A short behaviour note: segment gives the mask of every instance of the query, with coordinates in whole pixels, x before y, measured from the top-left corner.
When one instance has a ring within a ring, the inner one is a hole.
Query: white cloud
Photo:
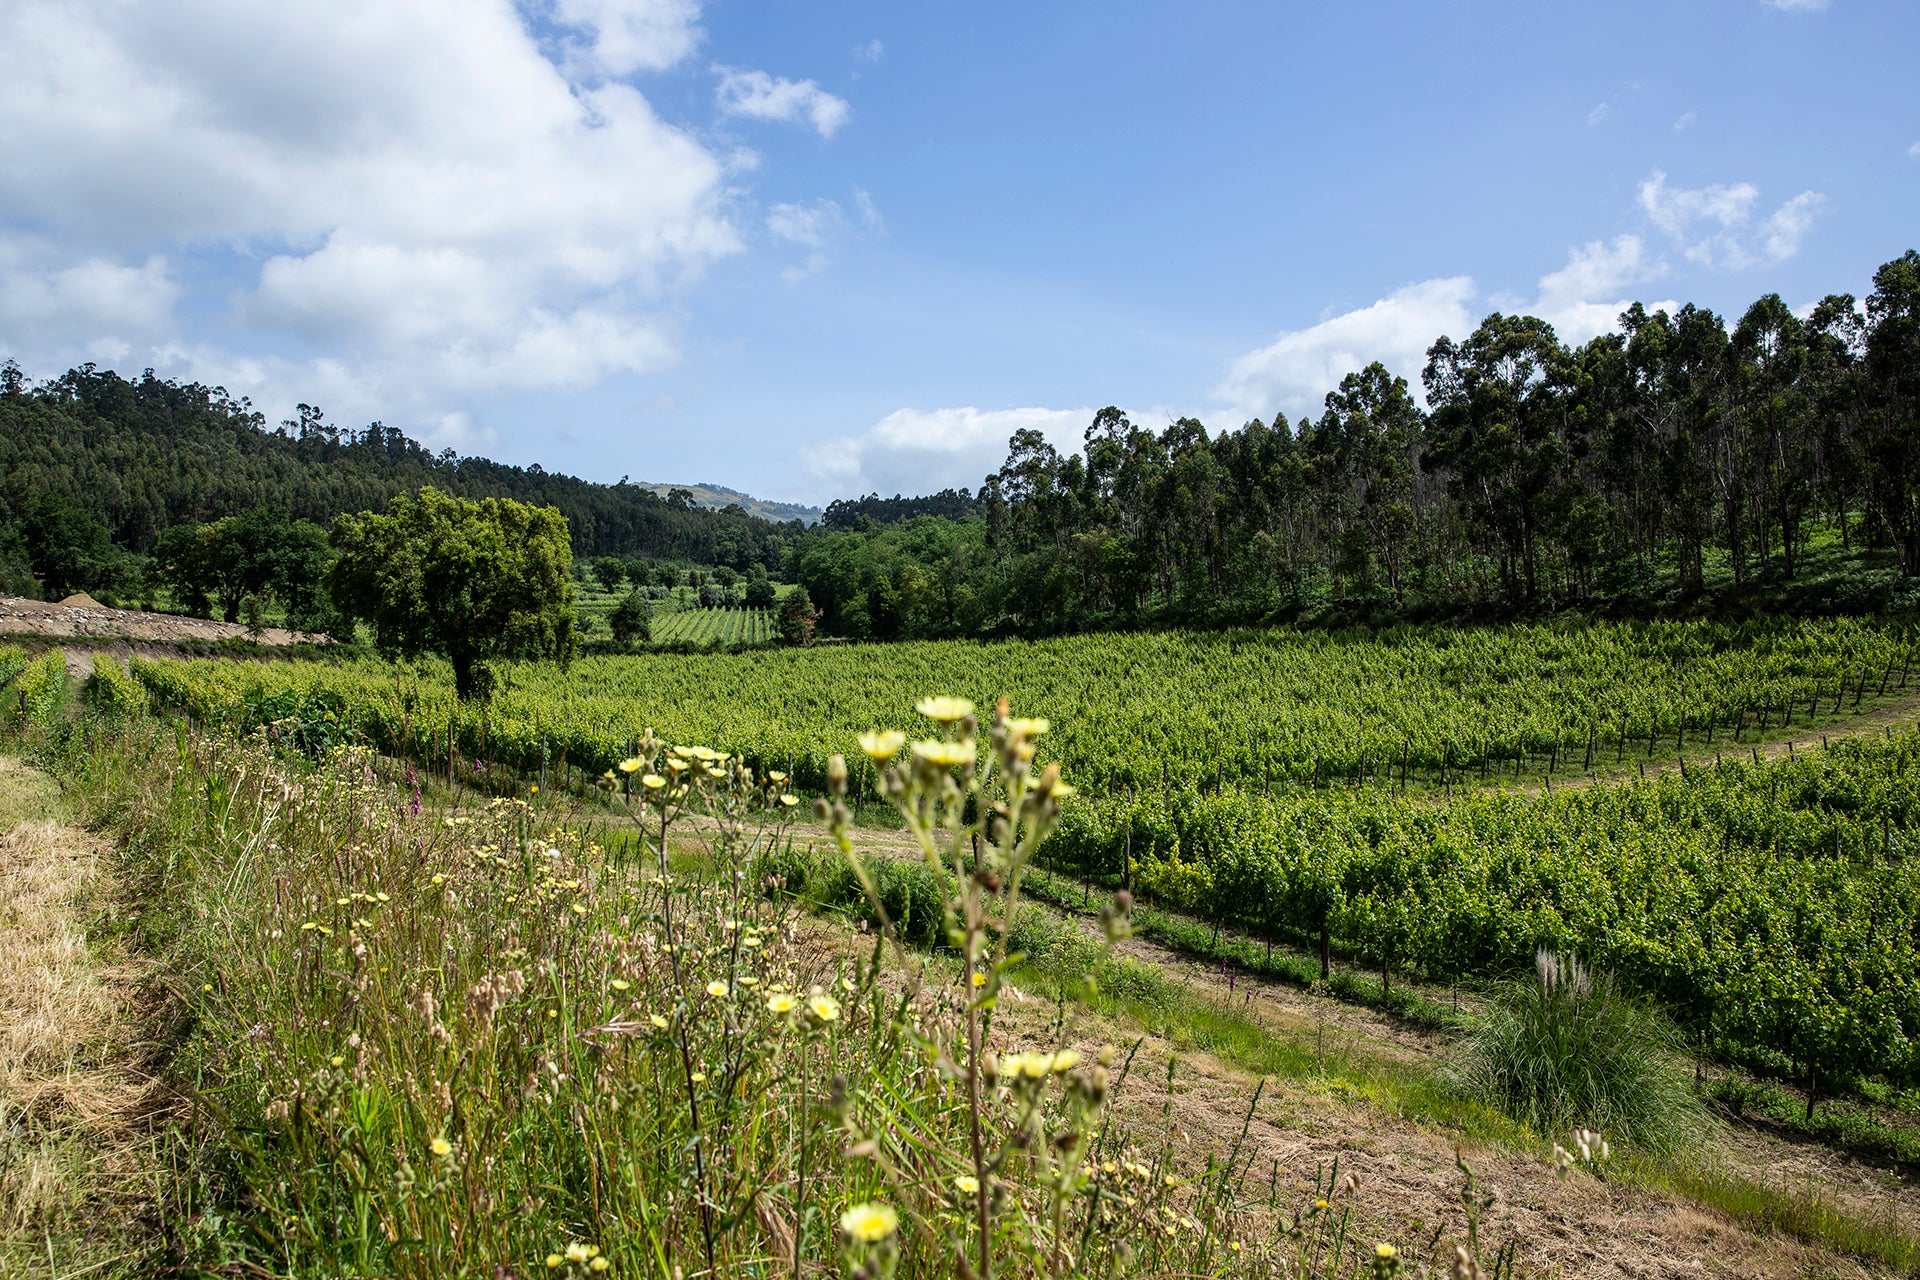
[[[885,221],[868,191],[856,186],[854,190],[855,205],[863,225],[868,231],[876,233],[885,233]]]
[[[824,138],[830,138],[850,118],[850,107],[846,101],[824,90],[813,80],[794,81],[772,76],[762,71],[715,67],[720,76],[715,99],[722,114],[781,122],[808,122]]]
[[[100,363],[117,363],[171,334],[179,286],[165,258],[154,254],[135,267],[100,257],[65,262],[45,245],[0,237],[0,335],[27,334],[41,347],[60,346]]]
[[[1634,301],[1623,292],[1628,287],[1657,279],[1667,273],[1666,264],[1650,257],[1640,237],[1623,234],[1610,242],[1596,241],[1570,249],[1567,266],[1539,278],[1537,298],[1525,304],[1502,298],[1492,300],[1505,309],[1538,316],[1552,324],[1560,340],[1572,346],[1617,328],[1617,317]],[[1649,304],[1655,308],[1675,309],[1675,304],[1664,301]]]
[[[1764,7],[1785,12],[1816,12],[1826,10],[1829,6],[1832,0],[1761,0]]]
[[[1917,141],[1908,147],[1907,154],[1910,157],[1920,158],[1920,141]]]
[[[1612,110],[1611,102],[1603,101],[1592,108],[1587,115],[1587,123],[1589,127],[1596,126],[1605,120]]]
[[[1093,410],[1029,408],[984,411],[970,407],[929,410],[902,409],[892,413],[861,435],[838,437],[802,450],[803,464],[817,497],[828,498],[878,492],[884,495],[930,493],[949,487],[977,488],[985,475],[998,469],[1005,458],[1008,439],[1019,429],[1038,429],[1063,453],[1078,451]]]
[[[884,55],[884,43],[877,37],[865,43],[855,46],[851,53],[858,60],[870,63],[878,63]]]
[[[1806,190],[1783,204],[1756,227],[1753,216],[1760,192],[1751,182],[1691,189],[1668,186],[1666,173],[1656,169],[1639,187],[1639,204],[1654,226],[1671,236],[1688,260],[1711,269],[1742,270],[1756,265],[1775,264],[1796,254],[1825,196]]]
[[[1696,112],[1689,110],[1677,117],[1672,126],[1675,132],[1684,131],[1692,126],[1697,120]]]
[[[330,389],[336,419],[348,408],[430,432],[476,393],[580,384],[614,372],[655,370],[674,357],[670,312],[677,292],[742,243],[729,215],[728,164],[656,114],[636,88],[603,76],[674,63],[698,44],[695,0],[554,0],[551,11],[579,40],[550,59],[510,0],[282,0],[269,6],[197,0],[150,8],[100,0],[16,0],[0,18],[0,223],[37,228],[33,253],[0,258],[7,275],[0,345],[48,369],[87,351],[83,334],[124,343],[163,370],[256,393],[271,416]],[[237,350],[188,338],[175,320],[178,261],[190,255],[239,276],[232,289]]]
[[[1271,343],[1236,360],[1215,394],[1242,420],[1280,410],[1292,417],[1320,411],[1326,393],[1337,386],[1341,378],[1377,359],[1418,388],[1427,348],[1442,333],[1464,334],[1479,319],[1467,305],[1477,297],[1472,278],[1459,276],[1424,281],[1403,287],[1368,306],[1334,316],[1308,328],[1283,333]]]
[[[555,22],[583,32],[588,38],[577,51],[594,70],[605,75],[622,76],[640,70],[663,70],[678,63],[695,49],[702,35],[697,23],[700,7],[698,0],[553,0],[552,11]]]
[[[822,198],[810,204],[782,203],[773,206],[766,220],[769,231],[777,237],[799,245],[817,248],[824,246],[829,236],[845,225],[844,214],[836,201]]]
[[[1489,310],[1538,316],[1552,324],[1560,340],[1572,346],[1618,328],[1618,317],[1634,300],[1626,290],[1663,277],[1669,268],[1635,235],[1621,235],[1609,242],[1596,241],[1571,248],[1566,265],[1539,278],[1533,299],[1504,294],[1481,298],[1469,276],[1433,279],[1404,287],[1369,306],[1337,315],[1308,328],[1283,334],[1276,341],[1237,360],[1215,395],[1224,405],[1210,416],[1241,421],[1281,410],[1291,418],[1318,414],[1342,378],[1376,360],[1407,381],[1418,398],[1428,349],[1442,334],[1464,339]],[[1678,309],[1672,300],[1649,301],[1651,309]]]

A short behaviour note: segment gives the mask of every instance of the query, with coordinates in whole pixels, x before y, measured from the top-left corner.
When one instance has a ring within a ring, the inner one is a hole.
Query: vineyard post
[[[1708,723],[1706,733],[1706,743],[1712,746],[1714,739],[1714,733],[1717,716],[1717,708],[1710,708]]]
[[[1759,754],[1757,743],[1752,748],[1753,761],[1756,766],[1762,762]]]
[[[1654,718],[1650,714],[1650,721],[1648,742],[1646,752],[1646,757],[1651,758],[1653,754],[1655,746],[1657,727],[1657,723]]]
[[[1620,724],[1619,742],[1616,759],[1616,763],[1623,761],[1627,734],[1627,728],[1624,715]]]
[[[1852,705],[1857,710],[1861,704],[1870,673],[1868,669],[1863,666],[1858,687]]]
[[[1582,771],[1590,771],[1593,763],[1593,755],[1597,732],[1597,727],[1590,724],[1590,732]]]
[[[1557,765],[1558,742],[1557,738],[1550,748],[1550,755],[1546,773],[1549,783]]]
[[[1891,674],[1892,659],[1889,657],[1882,679],[1876,692],[1876,697],[1884,696],[1886,689],[1886,685]]]
[[[1404,793],[1406,784],[1410,746],[1410,739],[1403,739],[1403,748],[1400,767],[1399,786],[1400,792]]]
[[[1676,730],[1676,753],[1680,752],[1684,747],[1684,738],[1685,716],[1684,711],[1679,715]]]

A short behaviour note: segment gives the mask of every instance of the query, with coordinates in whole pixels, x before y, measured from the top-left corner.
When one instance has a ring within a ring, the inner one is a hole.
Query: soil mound
[[[85,592],[81,592],[62,599],[59,603],[64,606],[96,609],[105,607]]]

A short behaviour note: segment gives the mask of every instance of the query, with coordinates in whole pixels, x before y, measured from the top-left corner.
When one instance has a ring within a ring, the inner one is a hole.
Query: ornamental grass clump
[[[1509,985],[1463,1044],[1453,1073],[1463,1089],[1550,1138],[1586,1128],[1654,1150],[1668,1151],[1697,1140],[1710,1120],[1676,1061],[1679,1049],[1671,1028],[1657,1015],[1621,992],[1611,975],[1590,973],[1576,958],[1541,948],[1531,978]]]

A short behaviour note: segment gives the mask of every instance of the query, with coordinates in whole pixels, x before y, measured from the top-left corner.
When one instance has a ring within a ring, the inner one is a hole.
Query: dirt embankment
[[[148,641],[165,643],[250,638],[267,645],[328,644],[325,636],[273,627],[264,628],[256,637],[245,625],[167,614],[109,608],[90,602],[75,604],[42,602],[13,597],[0,597],[0,634],[43,636],[48,638],[114,641]]]

